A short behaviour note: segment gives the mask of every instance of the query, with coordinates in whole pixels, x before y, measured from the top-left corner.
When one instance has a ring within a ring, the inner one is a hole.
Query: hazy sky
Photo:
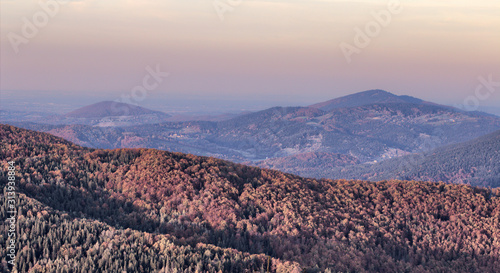
[[[1,92],[42,90],[59,91],[63,94],[117,97],[131,92],[147,76],[146,67],[159,67],[170,76],[147,95],[163,99],[184,97],[239,99],[261,99],[293,104],[306,104],[324,100],[359,91],[378,88],[398,94],[406,94],[442,103],[461,103],[476,91],[480,76],[500,82],[500,2],[496,0],[484,0],[400,1],[402,11],[391,14],[390,22],[377,30],[373,13],[387,13],[389,1],[273,0],[214,1],[210,0],[141,0],[91,0],[69,1],[49,14],[40,6],[39,1],[1,1]],[[366,26],[372,27],[373,37],[353,54],[349,64],[341,49],[340,44],[355,46],[356,27],[366,32]],[[482,105],[500,106],[500,86],[491,91],[483,87],[482,94],[489,92],[488,98],[479,100]],[[37,33],[22,34],[27,21],[37,23]],[[232,4],[231,10],[224,12],[222,21],[213,3],[222,9]]]

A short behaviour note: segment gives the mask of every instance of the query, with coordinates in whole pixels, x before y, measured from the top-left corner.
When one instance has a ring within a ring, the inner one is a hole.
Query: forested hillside
[[[361,162],[375,162],[407,154],[428,151],[438,147],[468,141],[500,129],[500,117],[462,111],[448,107],[423,102],[413,103],[414,99],[392,95],[398,102],[374,103],[366,105],[343,108],[334,108],[329,111],[311,107],[276,107],[218,122],[197,121],[181,122],[168,122],[131,126],[109,127],[104,123],[100,126],[76,125],[50,125],[38,123],[16,122],[9,122],[9,124],[33,130],[46,132],[66,139],[82,146],[105,149],[112,148],[152,148],[215,157],[241,163],[250,161],[260,166],[260,161],[274,159],[281,164],[269,164],[277,166],[284,165],[278,170],[287,171],[292,170],[296,173],[301,173],[302,162],[293,160],[299,155],[311,153],[329,154],[321,163],[320,170],[312,175],[319,178],[322,170],[337,164],[335,157],[339,154],[356,158]],[[293,166],[294,161],[300,165]],[[328,161],[329,156],[334,161]]]
[[[163,151],[142,149],[95,150],[80,147],[53,136],[1,124],[0,158],[5,172],[8,161],[14,161],[16,166],[19,200],[18,271],[23,272],[94,272],[106,270],[114,272],[166,272],[171,269],[187,272],[267,272],[321,272],[498,272],[500,268],[500,192],[461,185],[407,181],[386,181],[374,183],[359,181],[305,179],[276,171],[245,166],[216,159]],[[5,249],[1,248],[2,268],[7,267]],[[6,235],[1,233],[0,244],[5,245]],[[1,187],[8,181],[2,172]],[[5,210],[1,210],[1,217],[6,219]]]
[[[330,153],[312,152],[278,158],[272,158],[261,161],[254,165],[262,168],[266,168],[278,170],[285,172],[296,174],[296,175],[310,177],[315,175],[328,173],[333,169],[352,165],[359,164],[359,160],[355,157],[347,155]]]
[[[335,167],[323,172],[323,175],[327,177],[336,177],[350,179],[363,179],[376,181],[386,179],[393,179],[414,180],[455,183],[470,184],[470,185],[488,187],[500,187],[500,130],[492,133],[464,143],[438,148],[430,152],[421,154],[409,155],[404,157],[392,159],[376,164],[366,164],[354,166],[342,167]]]
[[[374,90],[369,90],[349,95],[323,102],[312,105],[309,107],[320,109],[326,111],[330,111],[334,109],[355,107],[379,103],[399,103],[422,104],[434,104],[414,97],[404,95],[400,96],[391,93],[383,90],[376,89]]]

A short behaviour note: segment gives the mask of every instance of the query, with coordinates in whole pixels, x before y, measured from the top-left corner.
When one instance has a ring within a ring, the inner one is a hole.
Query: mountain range
[[[18,212],[16,244],[17,272],[298,272],[498,272],[500,268],[500,229],[498,222],[500,211],[500,191],[453,184],[393,180],[374,182],[301,178],[291,174],[232,163],[218,159],[150,149],[124,149],[106,150],[85,148],[51,135],[0,124],[0,155],[3,172],[0,178],[0,187],[7,187],[7,168],[14,166]],[[6,199],[0,198],[0,217],[7,220]],[[4,257],[0,267],[4,272],[10,269]],[[7,248],[1,247],[0,256],[7,257]],[[0,228],[7,230],[7,221],[0,221]],[[7,236],[0,236],[0,244],[6,245]]]
[[[155,123],[145,117],[154,111],[131,107],[130,126],[102,126],[106,124],[118,124],[118,120],[110,121],[111,102],[97,104],[77,110],[67,115],[76,120],[85,120],[79,124],[49,124],[18,119],[7,123],[24,128],[51,133],[83,146],[108,149],[117,148],[152,148],[215,157],[241,163],[280,170],[309,177],[324,178],[347,177],[351,178],[378,179],[371,171],[362,172],[358,171],[374,164],[390,159],[432,151],[437,148],[469,141],[500,129],[500,117],[480,112],[469,112],[407,96],[398,96],[382,90],[370,90],[306,107],[275,107],[257,112],[243,114],[218,121],[168,121]],[[453,183],[456,177],[450,174],[437,177],[421,176],[422,180],[440,180]],[[480,182],[482,175],[477,174],[475,180],[466,180],[476,185],[493,185],[490,178]],[[146,124],[138,125],[143,119]],[[410,179],[420,179],[417,175]],[[393,173],[387,169],[384,173]]]
[[[248,112],[234,113],[210,114],[195,114],[183,113],[169,114],[159,111],[149,109],[135,105],[114,101],[104,101],[85,106],[64,114],[59,114],[43,112],[12,110],[0,110],[0,122],[8,123],[23,122],[29,122],[46,125],[86,125],[100,127],[120,127],[167,122],[198,121],[220,121],[230,119]]]

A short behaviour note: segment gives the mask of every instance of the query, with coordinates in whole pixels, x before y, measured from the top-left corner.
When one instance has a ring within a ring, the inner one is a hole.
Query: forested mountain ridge
[[[3,256],[0,266],[0,272],[80,272],[84,273],[93,272],[159,272],[163,273],[178,272],[262,272],[267,268],[267,262],[274,265],[273,273],[278,267],[281,272],[292,272],[295,268],[299,268],[297,264],[285,263],[262,254],[252,255],[231,249],[217,247],[213,245],[200,243],[193,246],[174,242],[174,237],[164,234],[150,233],[128,228],[118,228],[98,220],[81,217],[70,216],[67,211],[61,211],[57,210],[21,193],[18,197],[19,218],[17,231],[21,234],[17,239],[16,251],[18,251],[15,270],[5,260],[7,253],[5,248],[1,248],[0,252]],[[4,197],[0,201],[0,216],[6,218],[11,216],[5,213],[6,204]],[[1,234],[0,241],[5,244],[5,235]],[[5,227],[3,220],[0,226]]]
[[[374,89],[361,92],[322,102],[309,106],[311,107],[320,109],[326,111],[330,111],[334,109],[355,107],[379,103],[400,103],[423,104],[433,104],[414,97],[402,95],[402,96],[395,95],[387,91],[378,89]]]
[[[98,263],[100,267],[143,272],[158,271],[174,268],[190,272],[266,272],[268,261],[272,272],[315,272],[328,269],[332,272],[497,272],[500,268],[500,195],[498,191],[439,183],[392,181],[373,183],[358,181],[306,179],[275,171],[239,165],[216,159],[145,149],[94,150],[77,146],[47,134],[0,125],[1,147],[0,157],[5,170],[5,160],[15,160],[20,200],[20,253],[18,257],[25,269],[40,272],[45,269],[51,272],[58,268],[69,267],[93,270],[92,264]],[[0,180],[3,187],[7,180],[4,173]],[[33,244],[33,249],[22,247]]]
[[[151,110],[138,108],[131,112],[139,115],[102,117],[122,108],[120,104],[114,105],[110,102],[92,105],[76,111],[85,116],[98,114],[99,118],[75,118],[67,124],[54,125],[29,122],[9,122],[11,125],[52,134],[82,146],[103,149],[128,148],[150,148],[213,157],[254,166],[270,168],[307,177],[336,179],[341,178],[375,180],[398,178],[404,180],[412,179],[461,183],[484,186],[497,185],[496,178],[484,166],[473,164],[478,170],[467,170],[467,174],[456,172],[457,166],[436,170],[436,166],[428,165],[430,174],[421,169],[414,175],[408,170],[394,168],[401,162],[393,159],[408,155],[419,155],[437,148],[468,141],[500,129],[500,117],[479,112],[469,112],[407,96],[400,96],[381,90],[369,90],[306,107],[274,107],[256,112],[243,114],[217,121],[178,121],[155,118],[148,114]],[[396,165],[384,164],[386,160],[397,163]],[[49,117],[39,117],[45,120]]]
[[[424,181],[442,181],[450,183],[460,183],[488,187],[500,187],[500,130],[467,142],[441,147],[426,153],[410,155],[398,158],[391,159],[375,164],[366,164],[354,166],[342,167],[335,167],[325,171],[323,175],[327,177],[333,176],[348,179],[363,179],[375,181],[387,179],[419,180]]]
[[[282,261],[263,254],[249,254],[229,248],[223,248],[197,241],[178,238],[159,231],[160,220],[150,220],[150,214],[158,211],[150,212],[139,198],[127,199],[122,193],[118,194],[103,184],[102,172],[95,172],[109,166],[94,160],[108,152],[80,147],[50,134],[34,132],[0,124],[0,158],[2,162],[2,174],[0,178],[0,184],[3,189],[7,182],[7,161],[14,161],[17,175],[18,215],[17,272],[212,272],[266,272],[268,263],[271,272],[291,272],[299,267],[297,263]],[[112,161],[112,168],[116,168],[132,159],[140,150],[117,150]],[[6,248],[1,248],[0,252],[2,256],[1,271],[8,270]],[[0,201],[0,216],[4,219],[8,219],[4,197]],[[6,245],[7,234],[1,233],[0,244]],[[175,222],[168,222],[168,227],[183,227]],[[2,221],[0,225],[3,231],[7,222]],[[128,185],[142,192],[145,188],[137,189],[137,185]],[[155,200],[148,199],[148,206]]]
[[[190,122],[172,122],[124,127],[101,127],[78,125],[59,126],[28,123],[13,123],[13,125],[34,130],[48,132],[87,147],[102,148],[153,148],[221,158],[237,162],[256,162],[270,158],[283,158],[308,153],[319,153],[342,154],[355,157],[361,162],[374,162],[411,153],[427,151],[440,146],[463,142],[500,129],[500,117],[465,112],[443,106],[427,104],[395,103],[380,103],[348,108],[334,109],[328,112],[317,108],[297,107],[277,107],[219,122],[194,121]],[[325,162],[325,166],[330,166],[331,162]]]
[[[115,127],[136,125],[167,122],[172,116],[162,112],[149,109],[136,105],[114,101],[103,101],[85,106],[64,114],[46,113],[41,113],[21,111],[4,110],[0,111],[0,122],[4,123],[23,122],[31,122],[45,126],[72,125],[84,125],[102,127]]]

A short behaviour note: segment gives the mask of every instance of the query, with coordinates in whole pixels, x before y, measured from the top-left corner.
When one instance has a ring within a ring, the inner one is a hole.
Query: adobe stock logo
[[[224,21],[225,17],[224,16],[225,13],[234,11],[234,9],[242,3],[242,0],[227,0],[223,1],[219,0],[215,0],[214,2],[213,0],[213,6],[220,20],[220,21]]]
[[[381,32],[383,27],[387,27],[392,21],[392,16],[401,13],[403,8],[398,0],[390,0],[387,5],[387,10],[381,10],[377,12],[373,11],[372,10],[371,14],[374,19],[366,23],[363,29],[356,27],[354,29],[355,34],[353,44],[350,44],[346,42],[342,42],[339,46],[342,52],[345,57],[348,64],[352,62],[351,55],[361,53],[361,49],[365,48],[371,43],[372,39],[378,36]]]
[[[120,99],[114,101],[111,106],[111,110],[114,114],[118,114],[122,116],[128,116],[130,109],[126,106],[119,106],[119,103],[124,103],[132,105],[136,105],[147,97],[148,91],[152,91],[159,87],[159,86],[169,75],[169,73],[161,71],[159,63],[157,64],[155,69],[149,66],[148,65],[145,69],[147,73],[143,78],[141,84],[136,86],[131,89],[130,94],[122,94]]]
[[[60,5],[66,4],[71,0],[47,0],[45,1],[39,1],[40,10],[34,13],[31,20],[26,17],[22,17],[22,24],[20,34],[13,32],[9,32],[8,37],[9,41],[15,53],[18,54],[19,52],[19,48],[21,44],[28,44],[30,40],[37,36],[40,30],[41,29],[47,26],[51,18],[55,17],[59,13],[60,9]]]
[[[490,98],[493,93],[495,93],[496,89],[500,89],[500,82],[493,81],[493,75],[489,74],[487,79],[482,76],[478,77],[479,84],[476,87],[474,91],[474,95],[470,95],[464,99],[463,104],[455,104],[454,107],[467,111],[475,111],[479,109],[481,102],[486,100]]]

